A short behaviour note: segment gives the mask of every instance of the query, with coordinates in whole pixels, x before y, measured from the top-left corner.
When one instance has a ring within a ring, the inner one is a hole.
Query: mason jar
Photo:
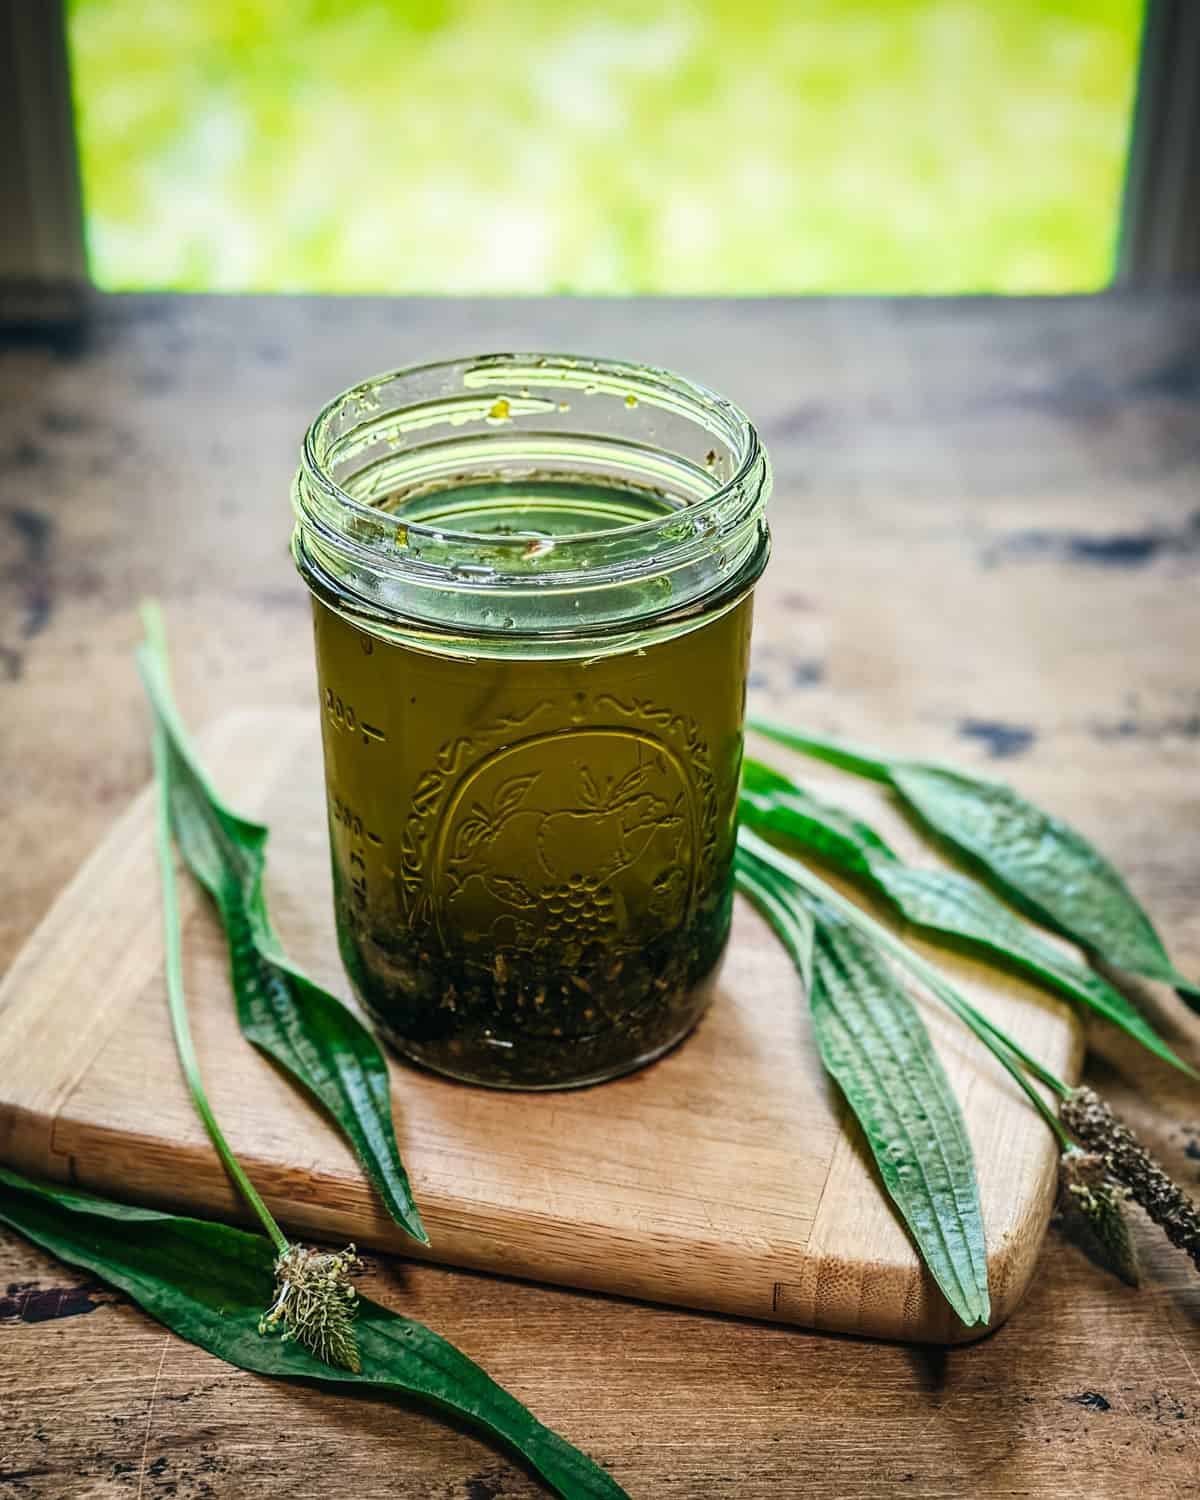
[[[393,1048],[420,1064],[469,1082],[524,1090],[595,1083],[643,1065],[679,1041],[703,1013],[728,932],[753,587],[768,557],[769,461],[747,416],[712,391],[664,370],[611,360],[506,353],[425,365],[372,378],[330,401],[308,430],[294,487],[296,563],[312,594],[338,941],[355,992]]]

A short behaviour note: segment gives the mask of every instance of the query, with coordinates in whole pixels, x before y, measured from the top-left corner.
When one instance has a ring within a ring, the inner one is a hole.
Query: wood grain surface
[[[437,1261],[606,1292],[871,1336],[939,1342],[979,1336],[963,1328],[921,1265],[873,1170],[863,1138],[821,1069],[801,984],[785,951],[758,915],[740,901],[708,1014],[687,1042],[651,1067],[599,1088],[534,1095],[466,1087],[393,1062],[391,1091],[400,1147]],[[216,1218],[246,1217],[196,1115],[176,1060],[166,1009],[152,793],[148,789],[81,870],[0,983],[0,1161],[110,1195]],[[298,1234],[406,1254],[417,1247],[387,1217],[349,1149],[288,1079],[242,1040],[232,1008],[226,942],[210,903],[191,891],[183,924],[184,977],[202,1071],[224,1133],[278,1220]],[[238,810],[273,829],[267,869],[268,900],[286,951],[318,982],[349,1001],[334,928],[318,714],[277,711],[226,715],[200,742],[213,785],[237,789]],[[985,1226],[993,1324],[1005,1320],[1028,1287],[1052,1206],[1058,1159],[1053,1138],[1011,1080],[957,1022],[917,994],[971,1136]],[[1067,1007],[1017,978],[949,954],[940,963],[970,997],[1058,1075],[1076,1078],[1082,1046]],[[855,784],[852,797],[903,856],[921,857],[923,843],[879,789]]]
[[[725,390],[755,413],[776,462],[775,557],[760,593],[753,688],[759,708],[899,750],[953,757],[1006,776],[1092,834],[1129,875],[1187,970],[1200,970],[1200,689],[1195,656],[1200,634],[1200,297],[1052,302],[501,303],[135,298],[104,301],[90,340],[71,348],[15,347],[0,355],[0,678],[5,846],[0,963],[6,963],[147,775],[146,728],[131,662],[137,595],[160,592],[175,623],[177,692],[194,724],[238,708],[306,708],[314,694],[305,598],[286,555],[287,484],[303,424],[328,393],[386,365],[463,350],[543,346],[627,354],[677,366]],[[1200,1493],[1200,1290],[1182,1258],[1145,1231],[1146,1286],[1126,1290],[1052,1232],[1027,1299],[1003,1329],[981,1343],[945,1351],[907,1349],[388,1260],[375,1263],[368,1290],[452,1337],[549,1422],[608,1465],[635,1497],[1182,1496]],[[505,1456],[408,1405],[317,1394],[239,1373],[164,1333],[136,1310],[7,1234],[0,1239],[0,1492],[16,1495],[533,1497],[539,1487]],[[1090,1034],[1089,1073],[1192,1189],[1200,1177],[1196,1090],[1100,1029]],[[1196,1024],[1171,994],[1143,992],[1153,1015],[1193,1061],[1200,1061]]]

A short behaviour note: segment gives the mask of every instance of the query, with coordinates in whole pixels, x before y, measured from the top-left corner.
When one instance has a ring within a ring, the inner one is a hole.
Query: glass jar
[[[729,927],[752,589],[768,557],[769,464],[750,421],[725,399],[672,373],[633,364],[550,355],[494,355],[411,368],[369,380],[331,401],[308,430],[294,487],[294,555],[313,599],[339,951],[359,996],[392,1046],[424,1065],[466,1081],[525,1090],[595,1083],[647,1063],[683,1037],[701,1015]]]

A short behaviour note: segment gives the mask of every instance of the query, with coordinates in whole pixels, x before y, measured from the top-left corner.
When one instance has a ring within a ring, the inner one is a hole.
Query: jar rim
[[[329,475],[316,450],[319,437],[353,400],[361,400],[365,393],[395,382],[450,371],[468,365],[475,370],[501,370],[506,366],[575,367],[584,372],[624,377],[622,384],[668,389],[691,398],[696,414],[720,413],[724,417],[723,436],[737,439],[739,458],[735,470],[709,495],[689,508],[689,515],[702,517],[747,481],[763,454],[758,433],[744,410],[709,387],[664,367],[624,360],[545,351],[453,356],[397,367],[355,383],[328,400],[305,430],[300,467],[306,478],[319,487],[331,502],[375,519],[385,513],[355,496]],[[405,518],[402,523],[408,534],[459,543],[486,542],[489,547],[524,547],[526,539],[424,524]],[[596,542],[613,536],[654,532],[675,518],[672,512],[646,520],[590,532],[555,533],[555,546],[585,541]]]
[[[763,511],[770,488],[770,465],[753,424],[741,409],[704,385],[656,366],[567,354],[503,353],[443,359],[407,366],[359,382],[328,401],[306,431],[293,487],[295,560],[310,589],[325,603],[377,633],[434,638],[446,649],[466,649],[465,642],[567,642],[616,637],[651,625],[674,628],[747,592],[762,571],[770,545]],[[615,496],[595,511],[603,523],[590,530],[466,530],[437,521],[437,497],[477,485],[532,484],[582,483]]]

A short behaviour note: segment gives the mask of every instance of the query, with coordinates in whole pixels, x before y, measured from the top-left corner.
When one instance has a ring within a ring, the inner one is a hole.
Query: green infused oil
[[[339,944],[344,961],[363,1001],[393,1045],[420,1062],[463,1079],[514,1088],[560,1087],[614,1076],[656,1056],[686,1033],[707,1004],[706,986],[727,938],[751,605],[745,586],[666,629],[629,631],[571,654],[512,627],[501,601],[475,612],[470,638],[373,629],[329,589],[313,593]],[[482,479],[375,504],[421,529],[428,550],[469,532],[477,541],[457,572],[465,586],[495,565],[494,550],[539,562],[569,536],[580,580],[576,603],[587,595],[588,549],[579,539],[662,519],[676,509],[650,488],[545,474],[517,481]],[[640,581],[642,618],[660,617],[671,605],[670,575]]]

